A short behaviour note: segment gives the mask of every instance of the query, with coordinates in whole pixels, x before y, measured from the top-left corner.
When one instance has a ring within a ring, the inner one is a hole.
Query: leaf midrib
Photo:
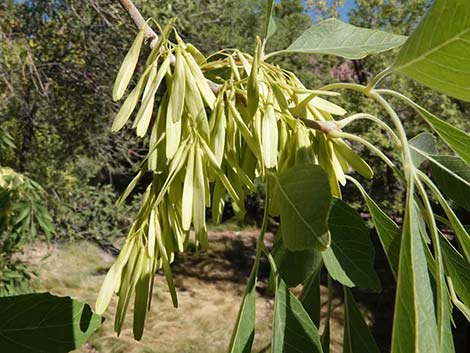
[[[288,49],[281,51],[284,52],[293,52],[291,51],[300,52],[311,53],[316,52],[320,52],[327,50],[348,50],[360,48],[363,50],[367,50],[365,49],[373,46],[373,44],[371,44],[367,45],[343,46],[337,47],[339,46],[333,47],[321,47],[317,49],[313,49],[305,50],[293,48],[286,48]],[[398,46],[402,43],[397,42],[397,46]],[[381,43],[384,45],[386,44]]]
[[[470,184],[468,180],[466,180],[462,177],[437,160],[433,158],[433,156],[428,154],[421,150],[413,146],[409,146],[418,153],[425,157],[430,161],[435,164],[440,168],[454,177],[459,181],[464,184],[470,186]]]
[[[451,43],[460,39],[462,39],[460,37],[467,33],[470,33],[470,27],[460,32],[432,49],[425,52],[416,58],[400,66],[395,67],[395,70],[399,71],[407,68],[423,60],[424,60],[432,54],[437,51]]]
[[[286,200],[292,208],[293,209],[295,213],[306,227],[318,238],[320,237],[318,234],[305,219],[295,205],[288,196],[286,192],[282,186],[277,176],[273,174],[275,180],[281,192]]]

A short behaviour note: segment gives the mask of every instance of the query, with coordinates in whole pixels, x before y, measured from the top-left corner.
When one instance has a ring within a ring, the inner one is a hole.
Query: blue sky
[[[339,9],[342,21],[343,20],[348,22],[349,16],[347,15],[349,11],[350,10],[355,6],[355,0],[346,0],[345,3],[345,5],[341,8]]]
[[[344,3],[344,5],[340,7],[339,8],[340,19],[346,22],[350,21],[349,20],[348,12],[355,7],[356,3],[355,0],[345,0]],[[329,5],[331,1],[332,0],[328,0]],[[275,1],[279,1],[281,0],[277,0]]]

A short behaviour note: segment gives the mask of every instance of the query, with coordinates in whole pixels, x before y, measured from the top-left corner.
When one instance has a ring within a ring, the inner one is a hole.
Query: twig
[[[138,29],[140,29],[145,25],[145,32],[144,36],[146,41],[150,41],[150,47],[153,48],[156,44],[158,40],[158,36],[154,30],[147,24],[144,18],[136,7],[131,0],[119,0],[121,5],[127,12],[131,18]]]
[[[127,12],[131,18],[138,29],[140,29],[145,25],[145,36],[146,41],[150,41],[150,48],[152,48],[157,44],[158,40],[158,36],[156,32],[147,24],[144,18],[131,0],[118,0],[122,6]],[[216,94],[220,91],[221,85],[211,81],[207,80],[208,84],[212,91]],[[173,65],[177,59],[172,55],[171,61]]]

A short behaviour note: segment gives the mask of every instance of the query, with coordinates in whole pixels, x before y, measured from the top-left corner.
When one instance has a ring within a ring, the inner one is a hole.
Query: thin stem
[[[427,194],[421,180],[415,175],[415,184],[418,191],[424,204],[425,209],[428,220],[428,225],[431,232],[434,251],[435,261],[436,276],[437,296],[437,304],[438,308],[437,319],[438,326],[440,329],[443,322],[442,306],[443,300],[443,283],[444,273],[443,269],[441,249],[439,239],[439,235],[433,210]]]
[[[392,90],[386,89],[376,89],[375,92],[377,92],[379,94],[385,94],[393,96],[400,99],[404,100],[408,102],[412,102],[412,100],[404,95],[398,92]]]
[[[338,121],[336,121],[336,125],[342,129],[343,128],[349,124],[355,121],[363,119],[364,120],[369,120],[374,122],[377,124],[389,133],[395,141],[395,143],[399,146],[401,146],[401,142],[395,132],[391,129],[389,125],[375,116],[370,114],[364,113],[358,113]]]
[[[276,55],[282,54],[283,53],[287,51],[283,50],[278,50],[280,51],[275,51],[265,55],[264,58],[264,60],[266,60]]]
[[[365,93],[366,95],[375,88],[378,83],[387,76],[391,73],[391,68],[387,68],[384,70],[374,77],[374,78],[367,86],[365,90]]]
[[[318,90],[323,91],[327,91],[339,89],[347,89],[356,91],[362,93],[364,93],[366,87],[362,85],[358,84],[348,83],[334,83],[332,84],[326,85],[318,89]]]
[[[396,92],[387,90],[374,90],[368,91],[366,86],[348,83],[334,83],[320,88],[320,90],[349,89],[362,93],[378,102],[385,110],[391,119],[395,127],[398,132],[398,136],[400,140],[402,149],[404,168],[407,173],[413,174],[413,170],[411,162],[411,155],[408,146],[408,140],[404,129],[400,119],[397,114],[391,106],[379,93],[387,93],[402,96]]]
[[[400,119],[397,114],[388,102],[379,94],[374,90],[369,93],[369,96],[378,102],[384,108],[394,124],[401,142],[402,146],[402,154],[404,165],[404,169],[406,174],[414,174],[414,167],[412,163],[412,160],[407,138],[406,133]]]
[[[259,264],[262,252],[264,250],[269,253],[266,248],[264,242],[264,237],[267,230],[268,223],[269,219],[269,213],[270,201],[269,197],[270,190],[269,179],[267,176],[266,180],[265,201],[264,208],[264,212],[261,229],[256,243],[256,254],[255,263],[253,269],[257,268]],[[269,258],[268,256],[268,260],[270,260]]]
[[[276,276],[278,273],[277,266],[273,256],[272,255],[269,251],[264,243],[264,241],[261,246],[262,246],[262,249],[269,262],[274,276]]]
[[[340,133],[335,133],[334,136],[329,137],[347,139],[361,143],[372,151],[388,165],[397,175],[401,181],[404,181],[404,176],[396,166],[382,151],[366,140],[359,136],[352,134],[342,132]]]
[[[452,227],[451,223],[445,218],[437,214],[434,214],[434,216],[436,220],[437,221],[441,223],[447,227]]]
[[[469,237],[465,229],[449,205],[440,191],[432,181],[426,174],[419,170],[417,170],[417,174],[420,179],[424,182],[431,192],[435,195],[452,225],[455,233],[462,249],[466,259],[470,262],[470,244],[461,237]]]
[[[323,347],[324,347],[326,338],[329,342],[330,328],[330,323],[332,310],[333,296],[333,288],[331,276],[328,273],[327,278],[328,292],[328,296],[327,313],[325,320],[325,325],[324,329],[322,333],[321,342]]]
[[[470,310],[464,303],[459,300],[456,293],[453,285],[452,280],[448,275],[447,277],[447,281],[452,303],[456,306],[467,319],[469,322],[470,320]]]

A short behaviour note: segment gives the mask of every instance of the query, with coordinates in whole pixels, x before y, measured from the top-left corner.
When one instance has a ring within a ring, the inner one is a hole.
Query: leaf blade
[[[470,88],[468,84],[470,77],[468,54],[470,50],[470,18],[469,14],[470,8],[468,1],[464,0],[435,0],[431,8],[419,25],[401,49],[393,65],[393,69],[432,88],[465,101],[470,101]]]
[[[256,281],[258,269],[256,263],[249,278],[249,279],[238,315],[234,330],[233,331],[228,352],[231,353],[250,353],[254,338],[255,330],[256,302]]]
[[[316,248],[320,250],[324,249],[329,245],[330,239],[327,226],[327,220],[331,205],[331,193],[327,174],[320,167],[315,165],[304,164],[295,166],[275,177],[276,182],[281,202],[280,203],[281,228],[283,236],[283,241],[285,245],[289,250],[294,251]]]
[[[300,302],[290,291],[282,280],[278,277],[276,296],[274,307],[273,329],[272,342],[272,353],[290,353],[299,352],[322,353],[322,349],[318,330],[310,318]]]
[[[4,309],[0,311],[1,322],[0,329],[0,346],[4,352],[27,353],[44,353],[53,351],[59,353],[66,353],[77,348],[86,342],[93,332],[101,326],[102,320],[101,316],[93,313],[88,305],[74,300],[69,297],[60,297],[45,293],[39,293],[0,298],[0,306]]]
[[[340,199],[333,199],[333,201],[328,222],[331,235],[331,245],[322,254],[325,265],[331,277],[336,280],[349,287],[357,287],[370,288],[380,292],[381,285],[377,275],[374,269],[374,262],[375,254],[373,246],[370,240],[368,229],[356,211]]]
[[[350,289],[344,286],[344,294],[345,302],[344,306],[345,314],[344,339],[344,353],[359,353],[363,352],[372,353],[381,353],[367,325],[364,321]]]
[[[331,18],[314,25],[293,42],[287,49],[281,52],[292,52],[314,54],[321,54],[334,55],[350,59],[360,59],[372,54],[380,53],[397,47],[405,43],[406,37],[387,33],[382,31],[356,27],[333,18]],[[343,44],[349,39],[348,45]]]
[[[419,234],[418,216],[413,205],[413,186],[412,183],[408,190],[407,205],[401,243],[399,267],[397,285],[397,289],[392,337],[392,353],[409,353],[430,352],[437,353],[439,346],[437,340],[438,334],[433,296],[422,240]]]

